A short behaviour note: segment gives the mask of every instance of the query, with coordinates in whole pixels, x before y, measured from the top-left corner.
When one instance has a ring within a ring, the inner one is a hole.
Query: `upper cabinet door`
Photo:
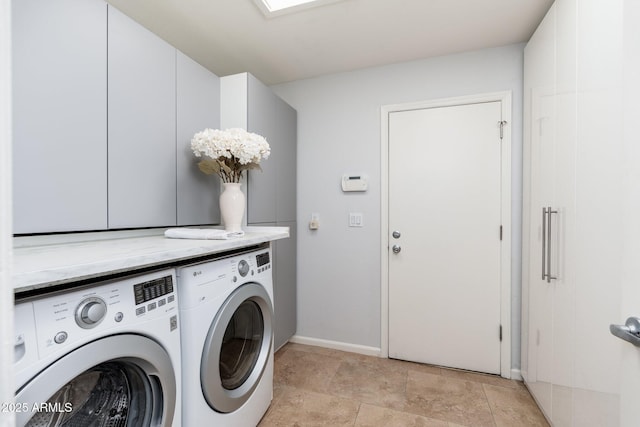
[[[297,112],[270,89],[249,73],[242,73],[221,78],[221,124],[222,128],[241,127],[265,137],[270,146],[271,152],[269,158],[260,163],[261,170],[249,171],[247,181],[247,224],[263,224],[296,221],[296,178]]]
[[[296,221],[297,161],[297,113],[295,109],[279,98],[277,98],[276,107],[277,121],[278,125],[277,129],[277,135],[274,141],[277,141],[277,151],[276,155],[277,163],[277,172],[276,185],[278,189],[276,198],[277,220],[278,222]]]
[[[18,234],[61,231],[105,229],[107,225],[106,171],[107,165],[107,56],[106,23],[107,5],[101,0],[21,0],[12,2],[13,52],[13,150],[14,170],[13,174],[14,232]]]
[[[206,175],[199,170],[196,159],[190,147],[190,143],[194,134],[206,128],[217,129],[220,125],[220,83],[218,77],[182,53],[177,52],[177,139],[176,143],[177,169],[177,217],[178,225],[214,224],[220,223],[219,199],[220,185],[217,175]]]
[[[281,142],[279,138],[279,125],[277,115],[277,97],[272,91],[253,76],[248,73],[248,101],[247,130],[261,135],[268,141],[271,151],[270,157],[260,163],[262,171],[256,170],[248,172],[248,182],[247,223],[252,224],[272,222],[276,221],[277,185],[277,172],[279,164],[279,159],[282,154],[281,149]]]
[[[109,140],[108,171],[109,228],[121,228],[176,225],[176,49],[114,8],[109,6],[108,43],[108,136]]]

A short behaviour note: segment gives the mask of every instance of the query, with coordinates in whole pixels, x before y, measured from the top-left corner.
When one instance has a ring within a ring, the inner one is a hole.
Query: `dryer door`
[[[216,315],[208,332],[201,361],[201,383],[204,396],[210,407],[221,413],[233,412],[247,401],[259,383],[267,363],[271,350],[273,334],[272,325],[273,310],[270,298],[265,288],[256,283],[247,283],[237,288],[226,300]]]
[[[115,335],[89,343],[62,357],[33,378],[15,394],[21,410],[16,415],[16,426],[145,426],[172,426],[176,397],[176,377],[169,355],[159,344],[148,338],[136,335]]]

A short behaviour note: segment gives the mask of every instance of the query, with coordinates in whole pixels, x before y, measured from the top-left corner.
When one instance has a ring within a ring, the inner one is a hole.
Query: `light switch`
[[[363,227],[363,214],[361,213],[349,213],[349,227]]]
[[[312,230],[317,230],[319,227],[319,214],[317,213],[312,213],[311,215],[311,219],[309,223],[309,229]]]

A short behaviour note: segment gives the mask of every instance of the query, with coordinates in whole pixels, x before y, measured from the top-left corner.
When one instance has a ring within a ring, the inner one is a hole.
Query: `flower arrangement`
[[[191,141],[191,149],[196,157],[206,157],[198,163],[199,169],[206,174],[217,174],[224,183],[239,183],[244,170],[261,169],[259,164],[262,159],[267,159],[270,153],[270,148],[265,138],[257,134],[248,132],[243,129],[237,128],[222,130],[208,128],[195,134]]]

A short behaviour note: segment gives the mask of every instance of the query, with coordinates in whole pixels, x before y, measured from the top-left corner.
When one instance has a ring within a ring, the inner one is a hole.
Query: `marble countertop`
[[[18,293],[81,280],[91,279],[111,274],[118,273],[200,257],[289,237],[289,227],[244,227],[245,236],[226,240],[206,240],[174,239],[164,238],[165,229],[137,230],[26,237],[14,237],[12,279],[14,292]]]

